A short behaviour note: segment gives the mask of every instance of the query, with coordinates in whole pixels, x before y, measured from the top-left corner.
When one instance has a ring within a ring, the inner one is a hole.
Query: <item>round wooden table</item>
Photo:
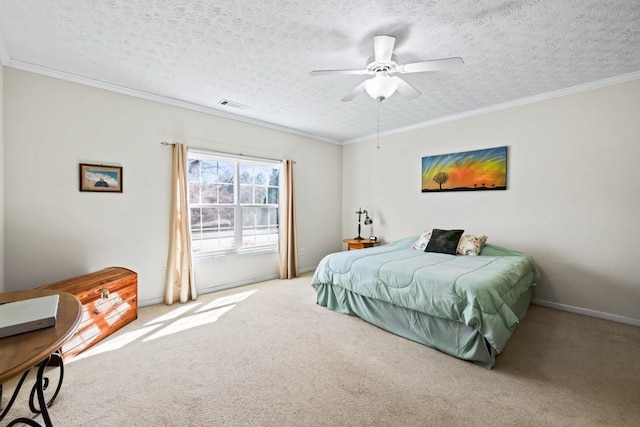
[[[0,304],[51,295],[58,294],[59,300],[57,321],[55,326],[4,338],[0,338],[0,398],[2,390],[2,384],[18,375],[22,376],[7,407],[0,413],[0,422],[7,415],[25,379],[32,368],[38,367],[37,379],[31,392],[30,407],[31,411],[42,416],[46,426],[52,425],[47,409],[55,399],[62,383],[63,373],[63,364],[59,349],[73,334],[79,326],[82,316],[82,307],[80,301],[74,296],[68,293],[45,289],[32,289],[34,290],[0,293]],[[47,403],[44,397],[44,391],[49,383],[48,378],[43,377],[45,368],[52,365],[60,368],[60,379],[54,394]],[[40,425],[33,420],[24,418],[18,418],[7,425],[21,424]],[[39,406],[35,407],[34,398],[37,394]]]

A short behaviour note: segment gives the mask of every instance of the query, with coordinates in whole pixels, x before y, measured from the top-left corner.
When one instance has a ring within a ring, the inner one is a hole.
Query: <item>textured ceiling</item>
[[[379,129],[383,133],[552,91],[640,71],[640,2],[636,0],[526,0],[501,1],[481,0],[261,0],[172,0],[0,0],[0,48],[4,46],[3,65],[25,69],[33,68],[88,79],[238,115],[341,143],[377,133],[377,102],[364,94],[347,104],[339,101],[366,76],[309,76],[312,69],[362,68],[373,53],[373,35],[384,34],[397,37],[395,53],[400,64],[460,55],[466,64],[456,70],[404,75],[404,79],[424,93],[421,97],[409,101],[396,94],[381,104]],[[216,105],[224,98],[250,107],[239,111]]]

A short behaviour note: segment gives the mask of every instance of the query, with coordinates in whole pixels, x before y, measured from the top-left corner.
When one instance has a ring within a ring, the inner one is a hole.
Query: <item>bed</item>
[[[338,312],[356,316],[385,330],[490,369],[494,366],[496,355],[500,354],[519,323],[524,317],[532,298],[532,290],[539,277],[536,267],[531,258],[521,253],[485,243],[477,256],[452,255],[411,249],[418,237],[410,237],[388,244],[366,249],[329,254],[321,260],[313,276],[311,285],[317,290],[317,304]]]

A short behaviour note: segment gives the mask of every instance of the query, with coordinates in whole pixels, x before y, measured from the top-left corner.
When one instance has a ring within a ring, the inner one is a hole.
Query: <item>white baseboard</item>
[[[315,272],[317,266],[312,266],[314,267],[309,267],[302,269],[298,272],[303,273]]]
[[[640,319],[635,319],[604,312],[558,303],[539,299],[533,299],[532,302],[534,304],[559,310],[583,315],[631,325],[636,326],[640,326]]]
[[[269,275],[236,282],[227,283],[207,288],[202,289],[198,289],[198,294],[206,294],[218,291],[249,285],[266,281],[273,280],[278,278],[278,274],[272,274],[274,275]]]
[[[139,301],[138,303],[138,306],[139,308],[148,306],[155,305],[163,303],[164,299],[165,298],[156,298],[147,300],[143,301]]]
[[[269,276],[264,276],[247,280],[223,284],[198,290],[198,294],[206,294],[227,289],[244,286],[271,280],[277,279],[279,275],[267,275]],[[139,307],[143,307],[163,303],[164,299],[162,298],[156,298],[143,301],[139,301]],[[317,266],[302,268],[299,272],[304,274],[305,273],[314,272]]]

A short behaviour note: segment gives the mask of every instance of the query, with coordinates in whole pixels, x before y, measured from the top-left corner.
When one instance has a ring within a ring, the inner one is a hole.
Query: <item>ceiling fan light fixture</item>
[[[387,75],[387,73],[379,72],[374,77],[364,82],[366,92],[373,98],[377,100],[383,100],[389,97],[397,90],[398,84],[397,80]]]
[[[349,102],[364,91],[379,103],[391,96],[397,91],[405,98],[410,100],[422,95],[419,90],[399,77],[388,75],[426,72],[453,69],[464,64],[463,58],[457,57],[436,59],[405,64],[399,63],[393,51],[395,44],[395,37],[377,34],[374,38],[374,55],[369,58],[364,69],[311,70],[310,74],[316,76],[337,74],[342,75],[373,75],[375,76],[362,82],[349,93],[340,100],[344,102]]]

